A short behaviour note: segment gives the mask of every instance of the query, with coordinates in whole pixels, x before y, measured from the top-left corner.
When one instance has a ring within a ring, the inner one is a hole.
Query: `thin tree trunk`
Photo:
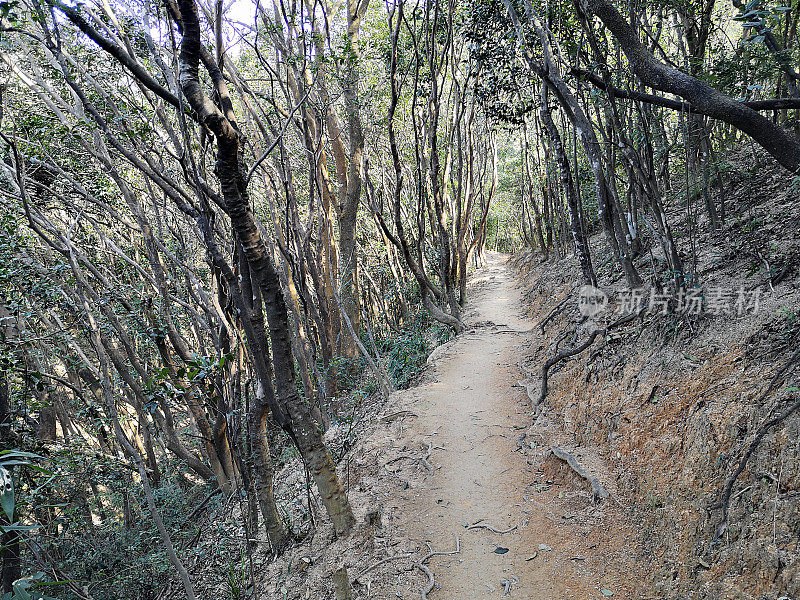
[[[597,281],[593,267],[588,242],[583,231],[575,186],[568,158],[564,149],[562,140],[557,128],[551,117],[548,102],[547,85],[543,82],[541,91],[542,101],[539,112],[544,129],[550,142],[550,147],[554,154],[559,170],[568,208],[570,228],[572,235],[576,253],[580,262],[585,284],[596,285]]]

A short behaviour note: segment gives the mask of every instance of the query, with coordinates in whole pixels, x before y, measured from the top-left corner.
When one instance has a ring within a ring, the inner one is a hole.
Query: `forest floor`
[[[395,492],[385,499],[384,512],[393,522],[399,534],[420,546],[428,542],[434,551],[453,551],[458,538],[459,553],[431,557],[428,565],[435,578],[435,599],[459,599],[503,596],[547,599],[628,597],[636,578],[635,552],[625,549],[626,542],[636,538],[621,507],[611,499],[595,506],[587,485],[549,452],[549,442],[538,435],[536,441],[527,438],[533,410],[523,388],[519,387],[520,364],[528,354],[532,338],[538,335],[522,303],[522,293],[504,255],[489,254],[488,264],[474,275],[466,321],[469,331],[432,353],[427,383],[398,394],[392,410],[414,412],[402,437],[393,440],[388,456],[416,447],[430,448],[429,462],[434,472],[410,486],[399,476]],[[419,597],[401,584],[374,597]],[[602,480],[603,467],[596,458],[587,463]],[[466,529],[474,524],[491,526],[503,534],[479,527]],[[592,448],[581,449],[588,456]]]

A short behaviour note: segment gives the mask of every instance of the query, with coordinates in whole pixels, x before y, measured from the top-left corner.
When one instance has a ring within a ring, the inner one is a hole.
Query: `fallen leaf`
[[[608,589],[604,588],[600,590],[603,596],[604,596],[608,597],[613,596],[614,592]]]
[[[538,556],[538,552],[534,552],[531,556],[526,559],[526,561],[530,561],[534,559]]]
[[[507,548],[497,546],[499,547],[495,548],[494,553],[500,554],[504,554],[508,552],[510,550]]]

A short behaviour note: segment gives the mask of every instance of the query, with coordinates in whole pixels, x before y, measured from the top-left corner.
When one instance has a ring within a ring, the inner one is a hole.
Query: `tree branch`
[[[709,114],[690,103],[663,97],[634,90],[627,90],[606,84],[601,76],[581,68],[574,67],[569,71],[574,76],[585,81],[602,90],[611,92],[614,97],[642,102],[674,110],[699,114]],[[800,98],[777,98],[768,100],[739,102],[743,105],[757,111],[791,109],[800,108]]]
[[[588,12],[597,16],[618,41],[630,64],[631,69],[647,86],[661,91],[678,95],[704,114],[730,124],[753,138],[783,166],[791,172],[796,172],[800,166],[800,139],[746,105],[729,97],[694,77],[659,62],[640,41],[638,33],[608,0],[587,0]]]

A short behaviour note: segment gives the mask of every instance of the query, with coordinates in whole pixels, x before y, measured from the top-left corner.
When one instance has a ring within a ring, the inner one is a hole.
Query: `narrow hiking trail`
[[[436,586],[429,596],[435,600],[502,597],[550,599],[615,597],[627,598],[633,586],[633,542],[627,550],[626,544],[635,534],[624,525],[623,510],[611,500],[595,507],[570,471],[548,454],[540,436],[531,445],[531,410],[528,398],[516,382],[522,377],[518,366],[539,334],[524,313],[521,295],[505,256],[490,254],[488,265],[473,276],[471,301],[466,320],[470,330],[432,354],[432,372],[427,383],[404,392],[398,407],[413,411],[418,418],[409,419],[405,448],[430,444],[433,473],[394,493],[387,507],[392,520],[402,534],[425,550],[428,542],[434,551],[453,551],[459,539],[460,553],[433,557],[427,563],[435,578]],[[509,533],[497,533],[484,528],[466,529],[477,522]],[[396,592],[386,597],[419,597],[418,589],[413,594]]]

